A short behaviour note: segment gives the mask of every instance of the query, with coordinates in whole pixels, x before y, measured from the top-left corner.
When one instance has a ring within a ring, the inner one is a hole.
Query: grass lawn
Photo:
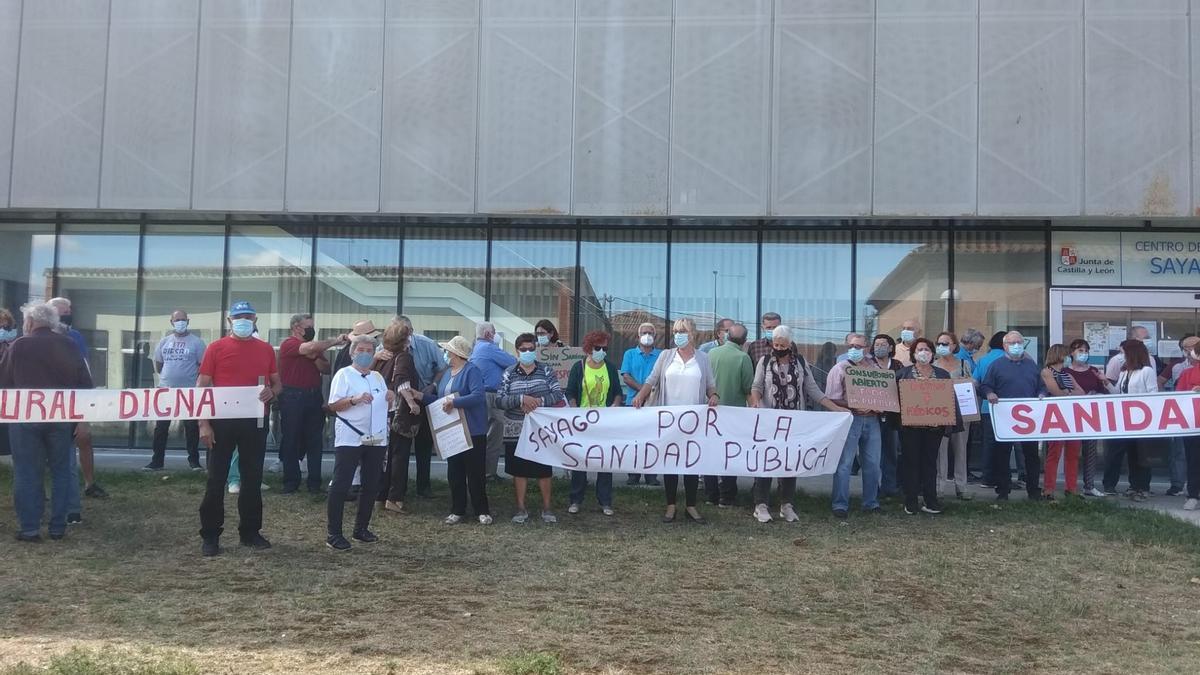
[[[894,502],[880,516],[853,515],[846,525],[831,518],[825,496],[801,499],[801,523],[760,525],[749,518],[749,504],[731,510],[703,509],[711,524],[661,524],[662,490],[618,488],[613,519],[600,515],[591,503],[580,516],[565,516],[565,484],[556,481],[561,524],[513,526],[511,486],[490,490],[497,524],[443,526],[449,490],[435,484],[435,499],[413,502],[409,515],[377,514],[374,527],[382,541],[338,555],[324,547],[324,502],[267,492],[264,531],[275,547],[253,554],[237,547],[234,498],[228,498],[227,554],[213,560],[200,558],[197,510],[204,484],[200,475],[108,474],[103,481],[113,498],[86,501],[85,524],[72,527],[65,541],[20,546],[12,540],[11,472],[0,466],[0,673],[357,672],[611,673],[980,672],[1193,672],[1200,661],[1200,530],[1162,515],[1098,502],[1042,504],[954,504],[943,517],[905,517]]]

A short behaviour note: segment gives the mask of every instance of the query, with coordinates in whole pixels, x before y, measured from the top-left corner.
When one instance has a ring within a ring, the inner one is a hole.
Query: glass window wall
[[[695,321],[701,343],[713,339],[714,322],[722,318],[730,318],[750,326],[757,326],[757,232],[751,231],[702,230],[673,232],[671,246],[671,260],[670,311],[672,320],[689,316]],[[752,334],[757,338],[757,327]]]
[[[852,320],[852,256],[850,232],[791,230],[765,232],[763,236],[762,257],[762,312],[772,311],[781,315],[783,324],[793,328],[794,340],[811,364],[827,371],[842,348],[845,335],[850,329]]]
[[[415,331],[440,342],[458,334],[474,341],[476,323],[483,320],[486,313],[487,237],[485,228],[469,227],[408,227],[405,232],[404,250],[402,312],[413,321]]]
[[[944,329],[950,295],[948,284],[948,257],[947,236],[945,232],[922,230],[870,230],[858,234],[856,269],[857,326],[859,331],[871,335],[886,333],[897,339],[903,321],[917,318],[924,335],[931,336]]]
[[[576,233],[573,227],[556,228],[539,225],[537,229],[529,228],[495,230],[492,243],[490,318],[503,338],[505,349],[514,350],[513,340],[521,333],[533,332],[535,323],[543,318],[554,322],[563,343],[572,344],[576,339],[572,316],[576,279]]]
[[[969,328],[977,328],[988,339],[996,331],[1018,330],[1027,338],[1027,351],[1040,361],[1047,347],[1046,312],[1047,295],[1045,255],[1046,247],[1044,232],[986,231],[956,231],[955,236],[954,261],[954,323],[959,334]]]
[[[53,273],[55,238],[55,225],[48,224],[0,224],[0,307],[10,310],[20,325],[20,307],[27,302],[46,300],[53,280]]]
[[[370,319],[380,330],[389,323],[397,311],[401,239],[399,226],[364,226],[360,227],[322,227],[318,233],[315,270],[316,286],[314,321],[319,337],[325,339],[349,330],[356,321]]]
[[[312,227],[304,225],[266,226],[262,225],[233,226],[228,247],[228,294],[223,305],[226,309],[233,301],[248,300],[256,310],[258,336],[276,347],[285,339],[289,331],[289,320],[294,313],[310,313],[310,273],[312,261]]]
[[[580,337],[593,330],[603,330],[611,334],[610,353],[620,355],[636,343],[638,326],[648,321],[657,327],[660,347],[665,346],[666,320],[667,245],[665,230],[642,229],[638,230],[586,230],[581,235],[580,260],[580,296],[578,300],[579,332]]]

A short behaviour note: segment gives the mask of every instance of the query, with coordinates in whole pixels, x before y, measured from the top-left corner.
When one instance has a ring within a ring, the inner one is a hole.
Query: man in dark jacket
[[[71,457],[73,424],[69,422],[34,422],[11,425],[14,503],[20,527],[16,536],[19,541],[36,542],[41,540],[41,523],[45,505],[43,478],[46,466],[50,467],[52,492],[51,511],[48,532],[51,539],[62,539],[66,532],[69,491],[79,487],[72,484]],[[13,342],[0,360],[0,389],[91,389],[93,385],[88,368],[74,341],[56,331],[60,325],[58,311],[51,304],[31,304],[22,308],[24,316],[24,335]]]

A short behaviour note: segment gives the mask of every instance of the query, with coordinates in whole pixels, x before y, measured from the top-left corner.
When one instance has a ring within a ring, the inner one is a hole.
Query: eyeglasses
[[[938,341],[937,346],[944,346],[948,347],[952,345],[952,343],[946,342],[939,342]]]

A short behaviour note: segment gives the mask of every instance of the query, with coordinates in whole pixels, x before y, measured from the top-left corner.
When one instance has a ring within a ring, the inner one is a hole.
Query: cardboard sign
[[[883,412],[900,412],[900,407],[895,372],[889,369],[847,367],[845,371],[845,389],[848,406],[853,409]]]
[[[836,470],[852,421],[850,413],[697,406],[586,408],[538,408],[526,416],[515,456],[550,466],[585,471],[769,477],[816,476],[832,474]]]
[[[925,379],[919,380],[908,379],[900,381],[901,418],[903,426],[952,426],[956,424],[956,398],[953,381],[949,379]]]
[[[426,412],[430,425],[434,448],[440,459],[447,459],[470,449],[472,445],[470,433],[464,416],[458,408],[451,408],[450,412],[445,412],[442,408],[442,401],[440,400],[426,407]],[[449,398],[453,397],[452,393]]]
[[[548,365],[555,374],[561,387],[565,388],[570,370],[574,363],[583,360],[585,355],[582,348],[567,346],[562,347],[552,346],[538,347],[538,357],[539,361]]]
[[[979,421],[981,418],[975,382],[972,378],[962,378],[956,377],[952,379],[958,405],[963,422]]]

